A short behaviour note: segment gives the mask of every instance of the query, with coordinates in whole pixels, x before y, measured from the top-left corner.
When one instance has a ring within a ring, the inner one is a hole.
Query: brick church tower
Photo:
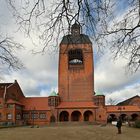
[[[0,126],[2,125],[6,126],[17,125],[44,125],[56,122],[88,122],[95,123],[93,122],[101,123],[105,123],[115,121],[121,116],[124,123],[127,119],[125,118],[131,118],[131,121],[134,121],[140,118],[140,103],[139,105],[140,97],[136,96],[120,103],[116,106],[117,105],[105,106],[105,96],[97,91],[94,95],[94,80],[93,57],[92,44],[88,36],[81,34],[81,28],[79,24],[75,23],[71,28],[71,34],[64,36],[60,44],[59,54],[59,58],[58,91],[58,95],[56,92],[52,92],[49,97],[25,97],[17,81],[13,83],[0,83]]]
[[[64,36],[60,44],[59,55],[59,78],[58,76],[59,82],[59,86],[58,88],[61,101],[92,101],[94,90],[94,80],[93,61],[93,57],[92,44],[88,36],[83,34],[81,34],[81,26],[76,23],[72,25],[71,30],[71,34]]]

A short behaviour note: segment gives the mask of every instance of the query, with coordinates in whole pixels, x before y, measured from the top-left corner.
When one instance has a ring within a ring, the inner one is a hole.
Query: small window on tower
[[[80,49],[76,49],[74,50],[70,50],[68,53],[69,59],[68,60],[70,65],[79,65],[83,64],[83,57],[82,50]]]

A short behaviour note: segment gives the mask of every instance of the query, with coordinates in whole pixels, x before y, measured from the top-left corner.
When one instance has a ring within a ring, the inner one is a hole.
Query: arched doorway
[[[132,122],[133,121],[137,120],[138,116],[139,115],[135,113],[131,115],[132,120],[131,118]]]
[[[124,122],[128,121],[128,116],[125,114],[121,114],[120,116],[122,120],[122,122]]]
[[[113,121],[117,121],[117,118],[115,114],[109,114],[108,119],[107,117],[107,122],[111,123]]]
[[[92,112],[88,110],[89,111],[85,111],[84,114],[84,121],[92,121],[93,119],[93,113]]]
[[[69,121],[69,113],[66,111],[62,111],[59,116],[59,121],[62,121],[60,122],[65,121]]]
[[[71,117],[71,121],[80,121],[81,120],[81,116],[82,116],[80,112],[78,111],[74,111],[73,113],[72,111]]]
[[[53,114],[50,118],[50,122],[55,122],[56,120],[54,115]]]

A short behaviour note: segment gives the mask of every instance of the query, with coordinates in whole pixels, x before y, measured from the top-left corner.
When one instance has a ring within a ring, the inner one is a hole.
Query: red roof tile
[[[50,109],[48,105],[48,98],[46,97],[28,97],[24,99],[23,98],[22,102],[25,106],[25,110],[33,110],[31,109],[40,110],[50,110]]]
[[[140,107],[136,106],[131,106],[133,105],[129,106],[131,105],[127,106],[106,106],[107,110],[107,112],[118,112],[122,111],[123,112],[127,112],[140,111]]]
[[[95,106],[93,102],[63,102],[56,108],[94,108],[98,106]]]

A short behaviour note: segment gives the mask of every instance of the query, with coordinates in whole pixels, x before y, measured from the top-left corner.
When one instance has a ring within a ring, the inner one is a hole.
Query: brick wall
[[[92,96],[94,89],[94,77],[93,72],[94,74],[93,67],[93,55],[92,48],[91,44],[83,44],[71,45],[67,45],[61,44],[60,46],[59,65],[59,94],[62,101],[79,101],[88,100],[92,100]],[[83,64],[82,68],[81,65],[73,66],[73,68],[69,67],[68,60],[68,51],[72,49],[82,49],[83,55]]]

